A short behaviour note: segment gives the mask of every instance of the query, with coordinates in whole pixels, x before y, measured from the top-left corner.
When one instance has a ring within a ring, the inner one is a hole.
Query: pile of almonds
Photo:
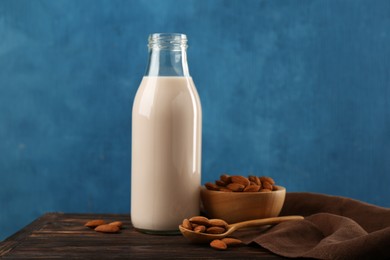
[[[205,217],[201,216],[195,216],[188,219],[184,219],[181,226],[186,229],[191,230],[198,233],[221,234],[227,231],[228,227],[228,223],[221,219],[209,219]],[[212,248],[220,250],[226,250],[229,246],[233,246],[242,244],[241,240],[234,238],[225,238],[221,239],[216,239],[211,242],[210,245]]]
[[[119,231],[122,226],[123,225],[121,221],[116,221],[108,223],[101,219],[95,219],[97,220],[92,220],[87,222],[84,226],[91,228],[98,232],[109,233],[115,233],[119,232]]]
[[[209,182],[205,184],[205,187],[210,190],[218,191],[231,192],[270,192],[278,189],[276,185],[275,186],[275,182],[271,177],[263,176],[260,177],[251,175],[247,177],[242,176],[238,175],[231,176],[226,174],[221,175],[219,180],[217,180],[213,183]]]
[[[227,237],[227,238],[220,239],[216,239],[211,242],[210,245],[213,248],[219,250],[226,250],[228,247],[233,246],[241,245],[242,243],[242,241],[238,239],[234,238]]]

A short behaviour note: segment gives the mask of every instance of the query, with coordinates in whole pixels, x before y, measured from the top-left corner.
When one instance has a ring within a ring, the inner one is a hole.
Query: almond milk
[[[132,161],[131,184],[131,217],[133,226],[137,229],[145,232],[160,233],[177,232],[179,226],[184,218],[199,215],[199,195],[201,172],[201,129],[202,115],[200,101],[191,76],[145,76],[140,85],[133,104],[132,121]]]

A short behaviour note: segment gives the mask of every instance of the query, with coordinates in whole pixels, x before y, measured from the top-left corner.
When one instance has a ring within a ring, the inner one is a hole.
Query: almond
[[[106,222],[105,221],[100,219],[95,219],[97,220],[92,220],[87,222],[84,226],[91,228],[94,228],[100,225],[106,224]]]
[[[268,189],[272,191],[273,189],[273,185],[271,183],[267,182],[262,182],[262,189]]]
[[[123,223],[120,221],[115,221],[108,224],[111,225],[118,226],[120,229],[122,227]]]
[[[269,189],[260,189],[260,192],[273,192]]]
[[[236,183],[240,184],[244,186],[248,186],[250,183],[250,182],[246,177],[242,176],[235,175],[237,176],[231,176],[231,179],[232,183]]]
[[[209,219],[209,224],[212,226],[221,227],[225,229],[229,228],[228,227],[228,223],[225,221],[221,219]]]
[[[196,227],[195,226],[194,231],[198,233],[202,233],[206,231],[206,227],[204,225],[200,225]]]
[[[224,238],[220,240],[225,243],[228,246],[233,246],[242,244],[242,241],[238,239],[234,238]]]
[[[224,187],[227,185],[226,183],[220,180],[216,180],[218,181],[215,181],[215,183],[217,186]]]
[[[220,176],[220,180],[227,184],[231,183],[231,177],[229,175],[225,174],[224,174]]]
[[[245,192],[258,192],[260,188],[260,186],[256,185],[250,185],[244,188],[246,189],[242,190]]]
[[[263,176],[259,178],[261,179],[259,180],[263,183],[264,182],[268,182],[273,185],[275,184],[275,182],[271,177]]]
[[[200,225],[209,226],[209,221],[206,217],[200,216],[194,216],[189,219],[190,222],[193,223]]]
[[[245,186],[241,184],[237,183],[231,183],[227,185],[227,188],[235,192],[239,192],[244,190]]]
[[[251,175],[251,176],[248,177],[249,180],[253,182],[257,185],[260,186],[261,185],[261,181],[260,181],[259,177]]]
[[[218,191],[229,192],[233,192],[233,191],[227,188],[222,187],[218,189],[220,190]]]
[[[120,228],[119,227],[115,225],[104,224],[102,225],[97,226],[94,230],[99,232],[108,233],[114,233],[118,232]]]
[[[221,240],[217,239],[215,240],[213,240],[210,244],[211,247],[218,250],[225,250],[227,249],[227,245]]]
[[[213,234],[221,234],[225,232],[225,228],[221,227],[214,226],[212,227],[207,228],[206,233]]]
[[[189,230],[193,230],[193,229],[192,225],[188,219],[184,219],[182,223],[182,227]]]
[[[215,184],[210,182],[206,182],[208,183],[205,183],[205,187],[210,190],[213,190],[218,191],[219,189],[219,187]]]

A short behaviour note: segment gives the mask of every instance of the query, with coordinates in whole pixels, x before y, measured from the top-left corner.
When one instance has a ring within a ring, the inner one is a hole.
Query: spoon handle
[[[254,227],[258,226],[267,225],[277,224],[286,221],[297,220],[301,220],[305,218],[301,216],[283,216],[281,217],[275,217],[260,219],[245,221],[232,224],[229,225],[229,228],[236,230],[243,228],[250,227]]]

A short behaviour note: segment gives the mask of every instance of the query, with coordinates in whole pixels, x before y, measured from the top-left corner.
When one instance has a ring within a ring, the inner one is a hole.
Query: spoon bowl
[[[189,242],[198,243],[208,243],[216,239],[221,239],[226,237],[230,235],[235,231],[242,228],[252,227],[256,227],[266,225],[271,225],[276,224],[287,221],[301,220],[304,219],[302,216],[284,216],[280,217],[276,217],[260,219],[252,220],[245,221],[228,225],[226,232],[221,234],[217,234],[199,233],[185,228],[181,225],[179,225],[179,228],[184,237],[191,241]]]

